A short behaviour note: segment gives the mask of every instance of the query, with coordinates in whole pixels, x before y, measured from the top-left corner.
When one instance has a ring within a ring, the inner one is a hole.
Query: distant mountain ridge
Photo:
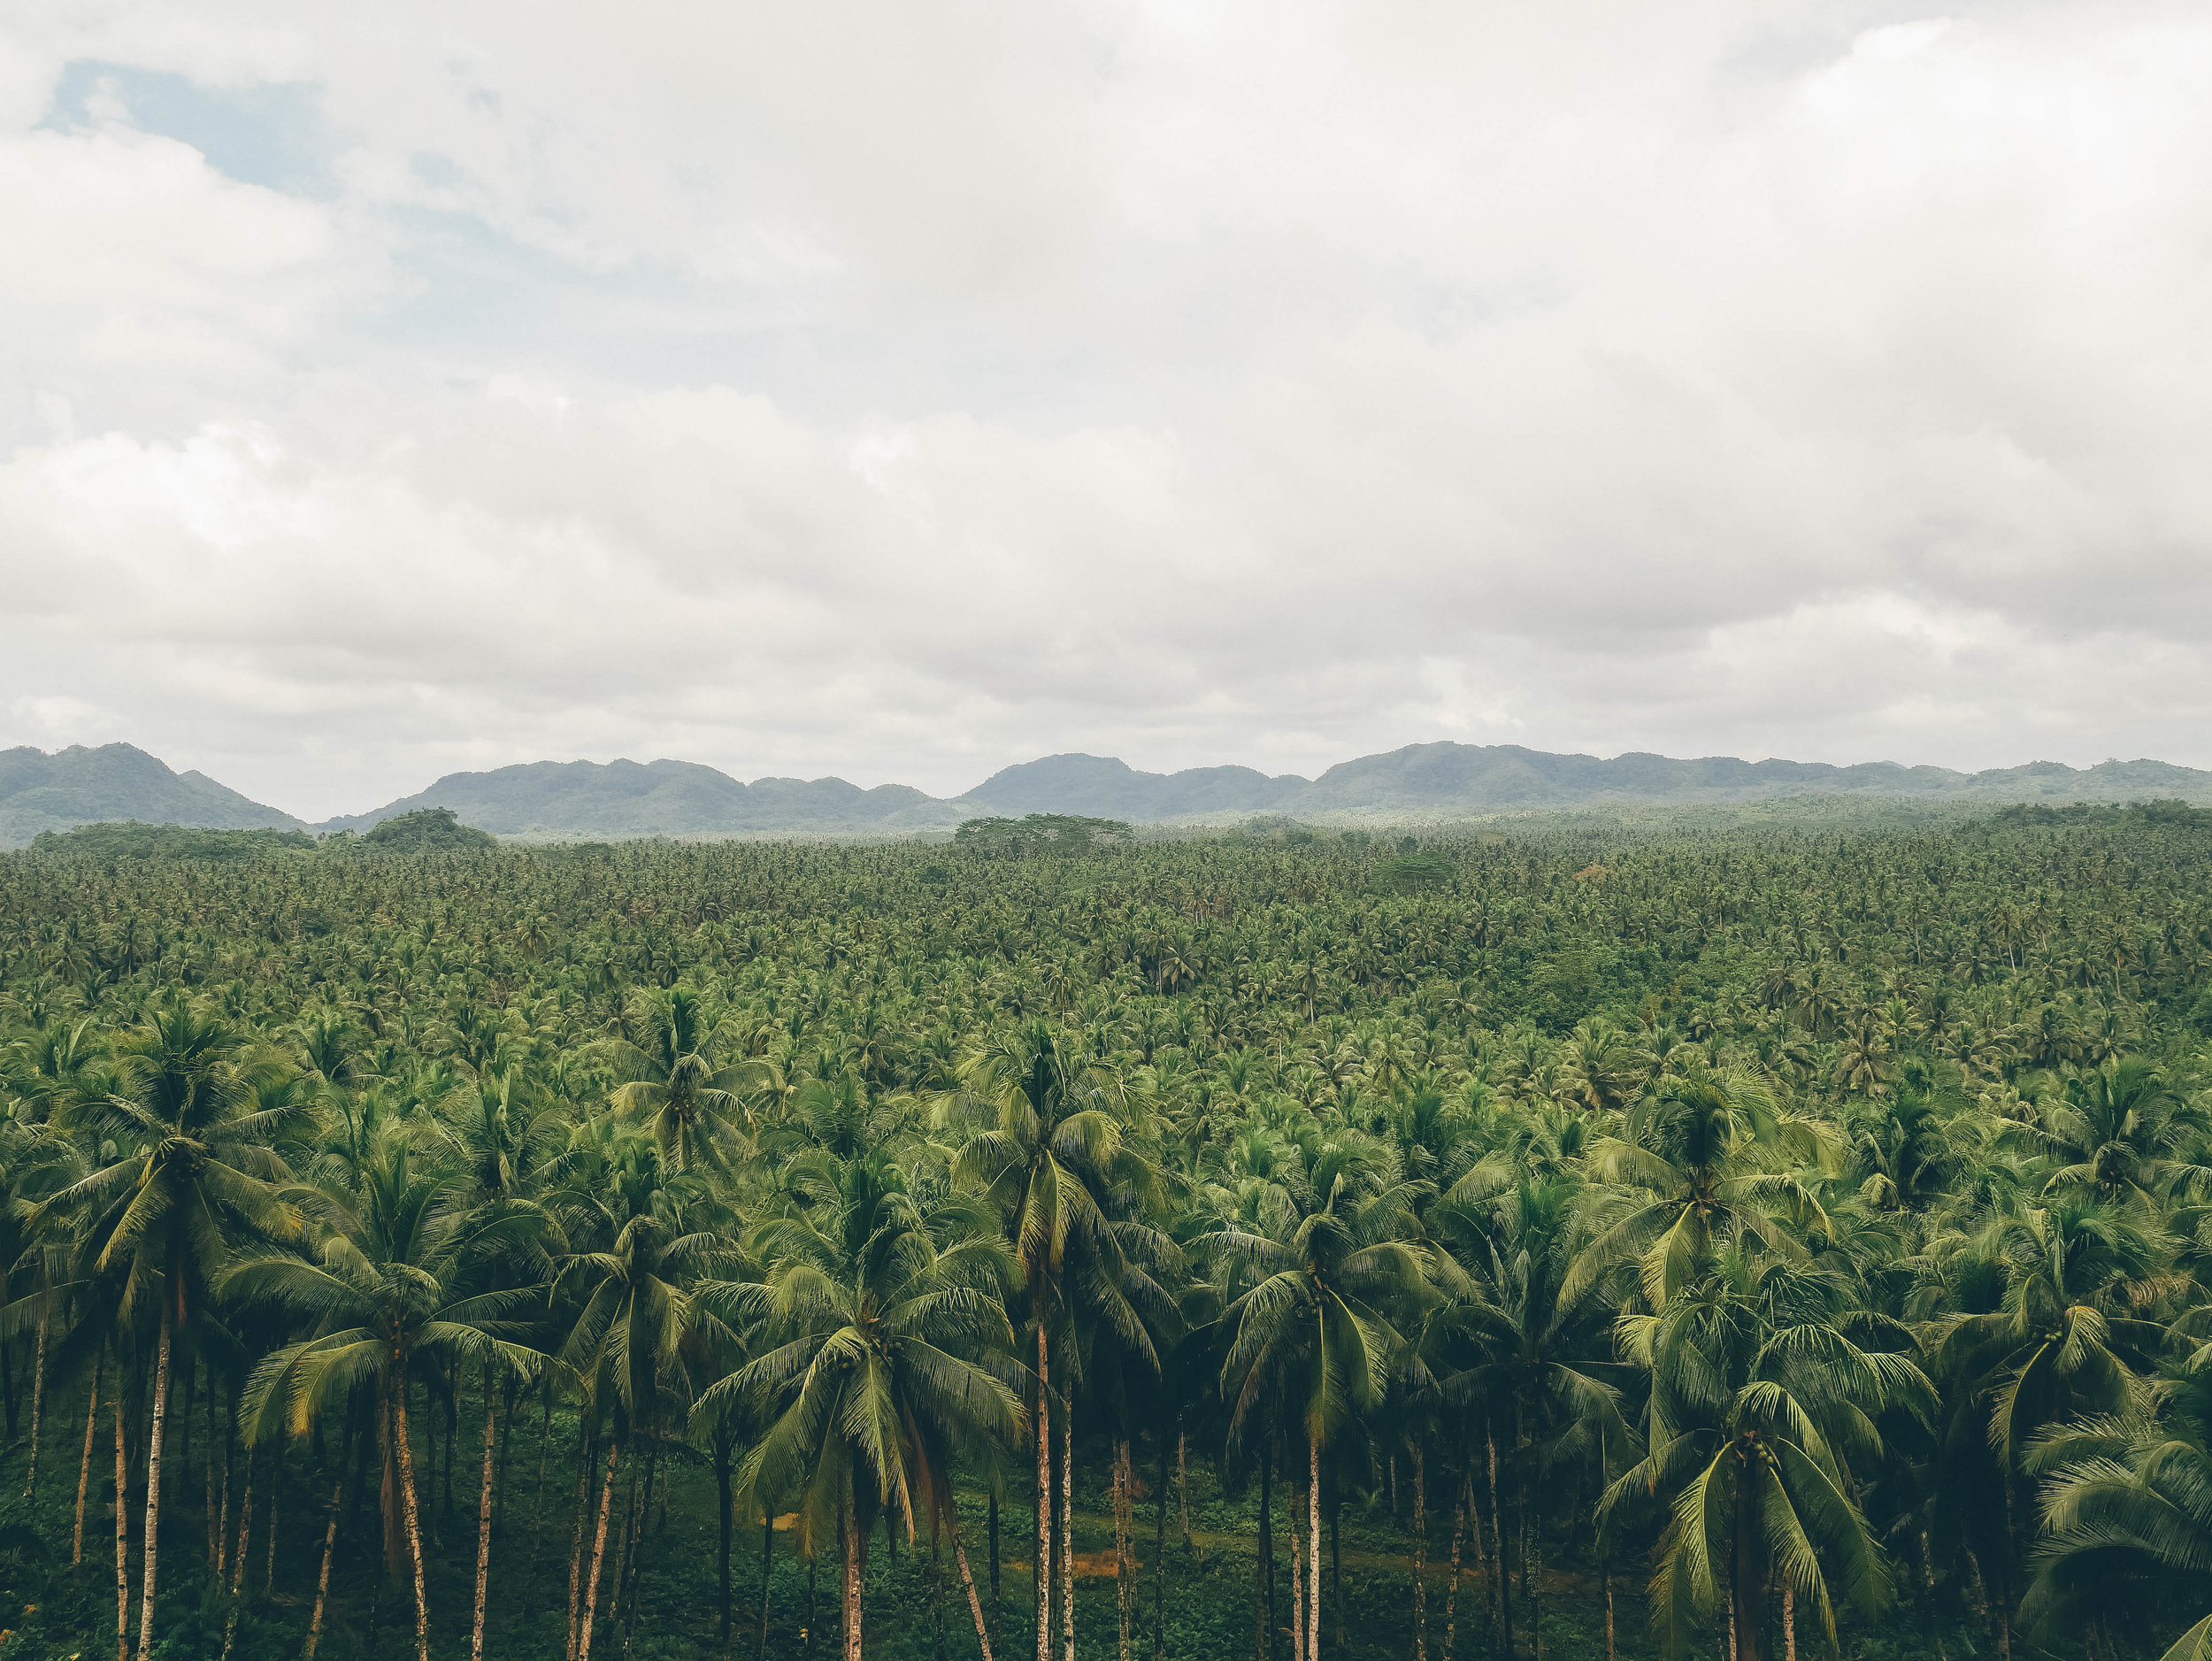
[[[359,831],[422,807],[449,807],[465,825],[516,838],[900,835],[951,829],[968,818],[1044,812],[1080,814],[1153,825],[1224,823],[1274,812],[1321,822],[1441,820],[1550,809],[1633,804],[1747,803],[1804,795],[1996,804],[2116,801],[2165,796],[2212,804],[2212,773],[2150,760],[2108,761],[2083,770],[2048,761],[1973,773],[1883,762],[1848,765],[1726,757],[1675,759],[1636,751],[1609,758],[1444,742],[1413,745],[1338,764],[1313,780],[1230,765],[1152,774],[1117,759],[1070,752],[1006,767],[958,798],[938,798],[895,783],[864,789],[838,778],[737,780],[708,765],[678,761],[541,762],[447,774],[426,789],[365,813],[342,816],[311,828]],[[207,828],[297,828],[301,821],[123,743],[44,753],[28,747],[0,751],[0,848],[25,846],[40,830],[131,819]]]
[[[663,759],[647,763],[541,762],[446,775],[425,790],[364,814],[332,819],[316,828],[364,830],[385,819],[433,805],[451,808],[465,823],[502,836],[884,834],[955,827],[970,814],[910,787],[888,784],[866,790],[835,777],[811,781],[767,777],[746,784],[703,765]]]
[[[195,771],[178,774],[158,759],[130,744],[118,742],[97,747],[71,746],[50,754],[27,746],[0,750],[0,849],[25,847],[42,830],[62,831],[86,823],[134,819],[215,829],[299,828],[303,822],[282,811],[252,801]]]

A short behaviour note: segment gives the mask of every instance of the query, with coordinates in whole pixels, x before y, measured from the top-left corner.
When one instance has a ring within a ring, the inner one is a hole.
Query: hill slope
[[[130,820],[213,829],[297,828],[301,822],[279,810],[254,802],[195,771],[178,774],[160,760],[129,744],[113,743],[96,748],[72,746],[50,754],[27,746],[0,750],[0,849],[23,848],[42,831],[65,831],[82,824]]]
[[[1355,816],[1451,817],[1596,804],[1750,802],[1804,794],[1990,802],[2113,801],[2159,796],[2212,801],[2212,773],[2154,761],[2106,762],[2085,770],[2047,762],[1976,773],[1883,762],[1852,765],[1721,757],[1677,759],[1633,751],[1610,759],[1445,742],[1414,745],[1339,764],[1314,781],[1236,767],[1195,769],[1166,775],[1135,772],[1118,760],[1065,754],[1006,769],[970,792],[966,799],[1001,812],[1071,812],[1153,823],[1227,818],[1266,811],[1324,819]]]
[[[713,835],[752,834],[842,834],[950,828],[972,813],[964,807],[939,801],[907,786],[886,785],[869,791],[832,777],[810,781],[765,777],[749,785],[705,765],[664,759],[647,763],[541,762],[445,776],[426,789],[370,812],[331,819],[319,829],[366,829],[379,821],[425,808],[449,807],[464,823],[504,836]]]

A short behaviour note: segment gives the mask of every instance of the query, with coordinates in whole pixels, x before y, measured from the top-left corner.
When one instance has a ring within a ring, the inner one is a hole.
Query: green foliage
[[[380,821],[361,836],[362,844],[388,852],[414,853],[456,850],[480,850],[496,846],[496,839],[488,833],[461,824],[451,809],[431,806]]]
[[[265,829],[217,830],[127,821],[83,825],[66,831],[42,831],[32,840],[31,850],[42,854],[109,858],[155,858],[227,861],[284,853],[311,852],[317,848],[315,839],[304,831]]]
[[[987,854],[1012,857],[1044,854],[1074,857],[1103,848],[1119,846],[1134,840],[1132,827],[1119,821],[1068,814],[1031,813],[1022,819],[987,818],[966,820],[957,828],[952,840],[956,846]]]

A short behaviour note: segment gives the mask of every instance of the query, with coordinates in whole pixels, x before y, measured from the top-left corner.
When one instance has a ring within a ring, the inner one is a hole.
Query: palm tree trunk
[[[128,1612],[129,1593],[127,1512],[127,1463],[123,1417],[124,1392],[119,1387],[112,1399],[116,1468],[115,1536],[118,1609],[117,1661],[128,1661]]]
[[[342,1451],[340,1480],[334,1485],[329,1518],[326,1526],[325,1550],[323,1554],[309,1634],[303,1661],[313,1661],[319,1642],[345,1492]]]
[[[1511,1598],[1511,1585],[1507,1565],[1507,1541],[1499,1487],[1494,1433],[1486,1427],[1486,1435],[1492,1543],[1500,1608],[1500,1653],[1504,1661],[1510,1661],[1514,1652],[1513,1616]]]
[[[541,1456],[534,1487],[533,1505],[532,1543],[528,1571],[524,1583],[526,1594],[534,1589],[536,1565],[539,1561],[543,1513],[545,1469],[549,1446],[552,1389],[551,1371],[548,1368],[543,1390],[543,1414],[541,1434]]]
[[[717,1424],[712,1440],[717,1489],[717,1511],[718,1532],[718,1567],[719,1598],[719,1635],[722,1653],[726,1658],[731,1654],[733,1641],[733,1597],[731,1571],[733,1519],[731,1477],[731,1435],[726,1425]]]
[[[1125,1438],[1117,1438],[1115,1444],[1115,1477],[1116,1566],[1119,1635],[1118,1653],[1121,1661],[1132,1661],[1131,1634],[1133,1557],[1133,1511],[1129,1442]]]
[[[1307,1623],[1309,1661],[1318,1661],[1320,1608],[1320,1465],[1317,1437],[1309,1434],[1309,1476],[1307,1499],[1308,1591],[1308,1617]]]
[[[1606,1661],[1616,1661],[1615,1641],[1615,1611],[1613,1588],[1609,1570],[1609,1560],[1601,1559],[1601,1576],[1605,1614]]]
[[[1074,1619],[1072,1596],[1074,1542],[1071,1519],[1072,1470],[1072,1413],[1064,1411],[1062,1418],[1062,1444],[1059,1531],[1060,1600],[1064,1661],[1075,1661]]]
[[[227,1615],[222,1658],[227,1661],[234,1646],[247,1566],[253,1496],[253,1456],[250,1449],[246,1479],[242,1496],[239,1534],[234,1556],[234,1574],[231,1593],[231,1606]],[[226,1488],[228,1475],[227,1451]]]
[[[242,1595],[246,1573],[254,1497],[254,1455],[250,1449],[247,1462],[246,1480],[242,1497],[239,1526],[233,1556],[233,1595],[234,1598]]]
[[[1794,1589],[1793,1584],[1785,1580],[1782,1603],[1782,1625],[1785,1656],[1785,1661],[1796,1661],[1796,1646],[1794,1630]]]
[[[860,1531],[849,1498],[841,1508],[840,1535],[841,1552],[841,1602],[843,1661],[862,1661],[863,1583]]]
[[[968,1599],[978,1635],[982,1661],[993,1661],[989,1634],[980,1603],[955,1518],[952,1532],[952,1541],[956,1561]]]
[[[1426,1661],[1426,1552],[1425,1450],[1417,1442],[1412,1450],[1413,1524],[1415,1535],[1415,1569],[1413,1591],[1416,1633],[1415,1661]]]
[[[1271,1447],[1263,1439],[1261,1456],[1261,1485],[1258,1557],[1262,1568],[1263,1603],[1260,1661],[1272,1661],[1276,1630],[1275,1583],[1271,1511]]]
[[[756,1661],[764,1661],[770,1614],[770,1597],[772,1584],[773,1528],[773,1512],[769,1506],[764,1505],[760,1599],[757,1639]]]
[[[1037,1309],[1037,1393],[1035,1441],[1037,1499],[1036,1505],[1037,1544],[1033,1573],[1037,1581],[1035,1661],[1048,1661],[1051,1647],[1051,1625],[1053,1585],[1052,1465],[1048,1403],[1049,1383],[1048,1340],[1041,1299]]]
[[[157,1349],[157,1365],[148,1443],[148,1477],[142,1551],[142,1609],[139,1628],[139,1661],[151,1661],[154,1634],[161,1464],[168,1402],[173,1333],[172,1299],[165,1294]]]
[[[1449,1561],[1450,1568],[1447,1594],[1447,1637],[1444,1653],[1445,1661],[1456,1661],[1456,1602],[1460,1581],[1460,1573],[1465,1520],[1465,1509],[1463,1502],[1455,1503],[1454,1527]]]
[[[1740,1468],[1737,1477],[1732,1547],[1730,1565],[1730,1605],[1735,1661],[1764,1661],[1766,1634],[1765,1591],[1769,1568],[1765,1559],[1763,1525],[1756,1502],[1757,1489],[1748,1468]]]
[[[580,1442],[575,1511],[576,1519],[572,1533],[571,1573],[569,1585],[568,1634],[565,1654],[565,1661],[574,1661],[580,1619],[583,1549],[589,1513],[590,1498],[588,1479],[594,1457],[585,1406],[580,1403]]]
[[[273,1451],[273,1466],[269,1487],[269,1524],[265,1567],[265,1597],[273,1596],[278,1540],[280,1536],[278,1507],[280,1498],[285,1455],[284,1444],[278,1442]]]
[[[1157,1477],[1156,1500],[1155,1631],[1153,1650],[1154,1661],[1164,1661],[1164,1574],[1167,1503],[1167,1465],[1165,1439],[1160,1436],[1157,1441]]]
[[[484,1382],[484,1427],[477,1569],[474,1593],[472,1661],[480,1661],[483,1655],[494,1494],[495,1402],[491,1363],[486,1361]]]
[[[603,1562],[611,1503],[621,1449],[619,1437],[611,1437],[610,1453],[600,1499],[576,1649],[576,1661],[589,1661],[598,1588]]]
[[[428,1661],[426,1592],[425,1566],[407,1411],[407,1389],[403,1376],[398,1389],[394,1392],[394,1440],[399,1462],[400,1488],[412,1576],[417,1620],[418,1661]]]
[[[84,1513],[88,1488],[88,1476],[96,1429],[99,1392],[105,1352],[104,1348],[96,1352],[96,1362],[87,1411],[86,1428],[76,1500],[72,1564],[73,1570],[82,1564]],[[119,1492],[119,1509],[123,1502]]]
[[[37,1331],[34,1376],[29,1462],[25,1496],[27,1500],[34,1499],[35,1495],[42,1422],[42,1401],[48,1331],[48,1319],[42,1303],[42,1311]]]
[[[1177,1441],[1177,1488],[1181,1537],[1186,1552],[1195,1555],[1190,1523],[1187,1473],[1187,1434],[1180,1429],[1179,1419]]]

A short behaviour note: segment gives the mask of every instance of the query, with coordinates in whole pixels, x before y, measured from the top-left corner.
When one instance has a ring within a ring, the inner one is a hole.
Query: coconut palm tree
[[[329,1403],[364,1388],[376,1403],[387,1465],[382,1489],[387,1542],[403,1534],[413,1585],[419,1657],[428,1656],[428,1613],[408,1411],[411,1381],[442,1380],[456,1363],[475,1363],[526,1380],[541,1371],[546,1357],[518,1341],[541,1299],[542,1287],[483,1288],[502,1260],[540,1256],[546,1219],[533,1207],[511,1203],[471,1210],[452,1203],[464,1190],[459,1173],[422,1170],[400,1135],[389,1134],[364,1169],[361,1191],[296,1195],[318,1227],[312,1258],[274,1254],[245,1258],[226,1271],[220,1290],[242,1308],[267,1311],[310,1330],[311,1336],[268,1354],[249,1377],[242,1405],[249,1445],[283,1433],[306,1436]]]
[[[1295,1632],[1318,1633],[1320,1473],[1322,1454],[1348,1420],[1380,1404],[1394,1354],[1404,1346],[1403,1324],[1426,1298],[1434,1256],[1422,1241],[1414,1206],[1420,1186],[1398,1180],[1396,1163],[1381,1146],[1348,1138],[1323,1145],[1310,1169],[1290,1190],[1292,1206],[1271,1209],[1271,1229],[1249,1228],[1234,1219],[1193,1241],[1194,1249],[1249,1280],[1222,1316],[1234,1336],[1222,1365],[1220,1391],[1230,1406],[1231,1441],[1242,1437],[1254,1413],[1294,1413],[1307,1447],[1307,1604],[1293,1625]]]
[[[884,1513],[912,1538],[918,1517],[934,1527],[952,1516],[949,1471],[956,1453],[1020,1436],[1022,1419],[1003,1296],[1018,1283],[1019,1264],[987,1210],[948,1203],[928,1215],[916,1201],[899,1164],[880,1150],[818,1162],[806,1207],[765,1219],[754,1229],[749,1247],[772,1266],[764,1286],[721,1286],[703,1296],[737,1321],[758,1320],[769,1350],[703,1395],[702,1411],[749,1396],[768,1427],[741,1470],[740,1493],[749,1510],[797,1495],[802,1548],[810,1553],[833,1536],[842,1564],[844,1652],[848,1661],[861,1657],[865,1537]],[[987,1655],[989,1642],[957,1533],[954,1545]]]
[[[1671,1077],[1627,1115],[1621,1134],[1593,1143],[1586,1158],[1596,1180],[1650,1196],[1582,1250],[1561,1289],[1562,1302],[1576,1304],[1604,1272],[1624,1261],[1636,1261],[1643,1296],[1653,1307],[1670,1303],[1715,1248],[1748,1236],[1783,1256],[1803,1256],[1802,1248],[1778,1218],[1786,1216],[1820,1234],[1828,1232],[1825,1214],[1794,1168],[1832,1152],[1825,1127],[1780,1112],[1764,1090],[1747,1080],[1707,1072],[1695,1076]]]
[[[1725,1596],[1731,1642],[1740,1661],[1764,1661],[1768,1588],[1778,1580],[1796,1605],[1811,1609],[1833,1642],[1835,1602],[1876,1608],[1889,1594],[1887,1564],[1856,1499],[1855,1473],[1884,1457],[1879,1418],[1931,1411],[1934,1396],[1901,1328],[1853,1310],[1846,1280],[1747,1241],[1721,1250],[1701,1273],[1654,1313],[1623,1315],[1618,1330],[1624,1355],[1649,1373],[1643,1458],[1612,1484],[1601,1504],[1601,1522],[1624,1504],[1655,1496],[1670,1508],[1650,1588],[1654,1607],[1677,1642]]]
[[[96,1145],[112,1143],[122,1156],[43,1203],[34,1219],[51,1209],[76,1213],[100,1273],[119,1274],[125,1282],[118,1318],[131,1326],[149,1319],[157,1326],[153,1403],[166,1403],[173,1352],[178,1334],[211,1318],[211,1287],[232,1264],[241,1241],[291,1241],[300,1231],[299,1213],[278,1192],[289,1172],[272,1144],[311,1125],[311,1112],[298,1103],[262,1109],[255,1093],[263,1067],[233,1028],[205,1004],[177,997],[156,1004],[114,1047],[122,1089],[73,1107],[67,1119]],[[167,1414],[156,1406],[149,1430],[139,1656],[150,1661],[154,1647],[161,1465]]]
[[[686,1172],[697,1163],[719,1172],[742,1151],[745,1137],[736,1118],[742,1106],[736,1090],[744,1076],[741,1061],[733,1058],[736,1034],[727,1023],[711,1021],[703,995],[680,982],[667,988],[640,988],[633,995],[627,1012],[627,1033],[601,1040],[596,1050],[618,1080],[610,1099],[618,1111],[640,1122],[652,1133],[674,1171]]]
[[[1118,1079],[1102,1066],[1068,1050],[1049,1024],[1035,1020],[983,1044],[964,1061],[956,1111],[987,1121],[959,1150],[955,1176],[983,1194],[998,1210],[1022,1266],[1035,1344],[1035,1450],[1039,1565],[1053,1564],[1050,1334],[1072,1293],[1140,1353],[1149,1351],[1151,1341],[1131,1296],[1132,1247],[1138,1243],[1129,1214],[1149,1208],[1164,1193],[1164,1179],[1142,1142],[1142,1121]],[[1038,1598],[1038,1656],[1049,1652],[1052,1597]]]

